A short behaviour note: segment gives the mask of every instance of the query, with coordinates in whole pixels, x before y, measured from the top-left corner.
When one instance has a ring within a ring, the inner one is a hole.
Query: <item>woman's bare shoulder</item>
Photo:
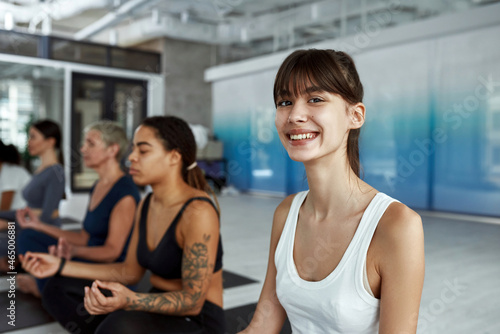
[[[422,221],[420,215],[405,205],[399,202],[392,202],[380,220],[375,234],[375,238],[378,239],[379,243],[388,253],[398,249],[418,248],[423,247],[424,238]]]

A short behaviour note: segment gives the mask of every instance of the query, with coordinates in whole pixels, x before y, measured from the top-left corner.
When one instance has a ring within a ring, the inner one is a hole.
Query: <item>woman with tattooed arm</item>
[[[55,275],[47,284],[42,297],[44,307],[70,332],[93,333],[224,333],[225,322],[222,307],[222,247],[220,238],[218,210],[210,199],[207,193],[210,189],[196,163],[196,146],[193,135],[187,123],[176,117],[152,117],[144,120],[135,133],[132,152],[129,157],[131,163],[130,173],[137,184],[143,185],[150,184],[153,190],[140,204],[137,213],[133,234],[125,262],[112,264],[89,264],[70,261],[39,253],[26,253],[22,260],[24,269],[37,277],[43,278]],[[124,286],[138,283],[148,268],[152,273],[150,281],[153,287],[148,293],[135,293]],[[81,279],[80,290],[74,289],[75,285],[66,284],[66,280]],[[72,291],[65,291],[66,286],[72,286]],[[97,279],[92,282],[85,279]]]

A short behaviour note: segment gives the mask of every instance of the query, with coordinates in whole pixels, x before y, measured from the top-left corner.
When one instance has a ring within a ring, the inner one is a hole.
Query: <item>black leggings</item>
[[[199,315],[195,316],[172,316],[148,312],[119,310],[106,315],[91,316],[85,309],[83,301],[85,285],[91,287],[92,281],[86,280],[62,277],[54,277],[48,281],[43,292],[42,301],[44,307],[69,333],[80,334],[89,333],[104,334],[120,333],[127,334],[145,333],[198,334],[220,334],[225,333],[225,324],[224,311],[218,306],[210,302],[206,301]],[[162,292],[162,291],[154,289],[149,292]]]

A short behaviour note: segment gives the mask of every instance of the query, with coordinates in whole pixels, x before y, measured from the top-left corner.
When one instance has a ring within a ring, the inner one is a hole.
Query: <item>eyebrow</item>
[[[150,143],[146,142],[139,142],[135,144],[131,144],[134,146],[142,146],[144,145],[152,147],[152,145]]]

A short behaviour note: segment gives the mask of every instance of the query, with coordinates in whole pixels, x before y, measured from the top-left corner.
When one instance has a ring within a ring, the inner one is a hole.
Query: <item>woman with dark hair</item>
[[[365,120],[365,107],[362,102],[363,88],[353,61],[344,51],[314,50],[298,50],[287,57],[277,73],[274,88],[276,111],[275,124],[281,141],[291,159],[304,163],[310,190],[287,197],[277,208],[274,217],[267,274],[255,314],[249,327],[241,333],[279,333],[287,316],[294,333],[415,333],[424,276],[424,248],[422,224],[419,215],[401,203],[378,191],[360,179],[358,140],[360,129]]]
[[[29,209],[19,210],[17,216],[18,223],[24,230],[18,239],[20,255],[28,251],[35,252],[48,252],[68,260],[72,258],[80,261],[105,263],[120,262],[124,260],[132,228],[136,207],[140,200],[140,193],[132,180],[121,168],[120,163],[127,150],[129,145],[126,134],[122,127],[112,121],[98,121],[87,126],[84,131],[85,137],[81,150],[85,166],[96,171],[99,178],[90,190],[88,208],[80,231],[68,231],[43,222]],[[47,279],[34,279],[31,275],[19,274],[17,280],[19,289],[26,293],[30,293],[39,297],[46,283]]]
[[[105,264],[88,264],[69,261],[46,254],[28,252],[22,259],[24,269],[39,278],[57,275],[47,283],[42,298],[43,304],[49,313],[71,332],[90,333],[224,333],[225,322],[222,307],[222,247],[220,234],[218,206],[212,202],[208,194],[210,189],[196,163],[196,146],[194,137],[187,123],[177,117],[152,117],[144,120],[135,132],[132,152],[129,157],[130,173],[137,184],[151,186],[153,191],[140,203],[132,236],[126,259],[123,263]],[[138,283],[148,268],[151,272],[150,281],[153,287],[148,293],[136,293],[124,286]],[[79,277],[79,286],[73,282]]]
[[[30,175],[24,168],[20,166],[21,157],[17,149],[14,145],[5,145],[0,139],[0,211],[14,210],[22,208],[27,204],[22,197],[21,191],[30,179]]]
[[[61,133],[59,127],[55,122],[48,120],[42,120],[32,124],[29,130],[28,149],[30,155],[40,158],[40,164],[29,183],[23,188],[22,193],[23,197],[26,201],[29,208],[46,223],[53,225],[59,226],[60,222],[58,210],[59,203],[63,196],[65,183],[62,152],[61,147]],[[0,212],[0,219],[15,221],[15,211],[9,211],[7,212]]]
[[[59,203],[64,194],[65,179],[61,146],[61,134],[59,126],[54,122],[50,120],[41,120],[31,125],[29,130],[28,149],[30,155],[37,156],[40,160],[40,164],[30,180],[22,190],[22,195],[32,213],[45,223],[56,226],[60,226],[59,209]],[[16,218],[16,210],[0,211],[0,230],[7,230],[7,222],[13,222]],[[8,271],[6,254],[7,246],[4,242],[1,246],[0,271]],[[22,231],[17,227],[16,237],[19,240]]]

